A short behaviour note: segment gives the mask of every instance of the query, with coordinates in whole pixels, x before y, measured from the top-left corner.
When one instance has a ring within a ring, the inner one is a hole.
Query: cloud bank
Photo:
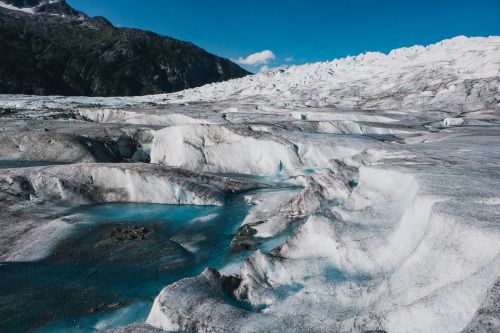
[[[263,50],[265,51],[258,52],[250,55],[246,58],[241,57],[235,60],[232,60],[239,64],[254,66],[262,64],[268,64],[270,60],[274,60],[276,57],[272,51],[268,50]]]

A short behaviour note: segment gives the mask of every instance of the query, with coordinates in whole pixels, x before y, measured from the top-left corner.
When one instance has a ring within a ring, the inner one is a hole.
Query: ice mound
[[[135,112],[130,110],[108,109],[106,108],[102,109],[82,108],[77,111],[82,116],[97,123],[123,123],[143,125],[150,125],[167,126],[202,123],[210,123],[206,120],[193,118],[183,114],[165,114],[151,113],[146,116],[141,112]]]
[[[277,142],[264,136],[257,138],[253,136],[240,135],[222,126],[200,125],[192,126],[181,126],[169,127],[156,132],[151,151],[151,162],[195,170],[199,169],[212,172],[232,173],[236,172],[261,175],[275,175],[284,169],[300,165],[300,160],[294,150],[292,142]]]
[[[210,282],[199,283],[189,279],[165,288],[157,299],[147,323],[157,327],[208,332],[223,332],[227,330],[226,323],[237,319],[237,331],[316,331],[348,331],[355,327],[357,331],[384,330],[391,332],[456,332],[461,330],[471,318],[487,292],[490,280],[500,269],[498,233],[463,224],[459,218],[442,214],[436,205],[446,199],[435,197],[422,188],[417,176],[386,169],[361,167],[358,185],[342,205],[328,208],[310,217],[295,235],[282,245],[269,253],[258,251],[246,261],[238,276],[228,277],[211,274]],[[234,279],[234,287],[220,294],[217,306],[213,297],[205,300],[200,296],[215,290],[207,284],[222,284],[227,279]],[[208,317],[190,309],[206,306],[215,312]],[[219,313],[231,314],[231,318],[219,317]],[[208,279],[206,275],[195,279]]]
[[[443,121],[443,126],[447,127],[450,126],[461,126],[465,123],[464,119],[460,118],[445,118]]]
[[[23,132],[19,133],[0,133],[0,148],[2,152],[1,159],[31,161],[45,161],[70,163],[79,162],[92,162],[96,160],[88,146],[76,137],[70,135],[64,134],[37,132]]]
[[[267,176],[283,173],[291,175],[301,174],[301,169],[316,168],[325,168],[329,160],[341,157],[355,155],[359,150],[343,146],[335,147],[324,146],[317,142],[306,141],[294,143],[294,139],[261,132],[249,132],[242,129],[230,129],[226,127],[217,125],[184,125],[168,127],[156,132],[151,150],[151,162],[194,170],[223,173],[240,173]]]
[[[87,203],[118,202],[136,202],[174,204],[212,205],[224,205],[224,193],[231,193],[258,188],[262,185],[251,181],[233,180],[222,177],[207,175],[176,169],[167,168],[160,166],[140,164],[74,164],[76,165],[42,167],[15,169],[7,169],[0,176],[0,187],[3,192],[24,197],[34,201],[59,201]]]

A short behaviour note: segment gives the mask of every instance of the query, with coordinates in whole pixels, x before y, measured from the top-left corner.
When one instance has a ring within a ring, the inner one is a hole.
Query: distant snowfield
[[[425,47],[419,46],[394,50],[389,54],[373,53],[250,76],[172,94],[136,97],[91,98],[0,95],[0,151],[4,160],[43,160],[45,156],[70,165],[11,169],[0,174],[0,191],[19,196],[29,193],[30,203],[19,203],[20,207],[55,201],[88,200],[150,202],[223,206],[226,193],[286,183],[291,189],[281,190],[271,187],[265,191],[244,195],[250,210],[231,242],[232,251],[251,251],[250,258],[215,269],[209,267],[200,275],[170,284],[157,296],[146,323],[114,330],[225,332],[489,332],[500,331],[499,298],[500,256],[500,37],[478,38],[458,37]],[[23,234],[19,234],[14,253],[5,252],[2,258],[23,258]],[[103,164],[119,157],[130,163]],[[33,232],[24,242],[35,242]]]

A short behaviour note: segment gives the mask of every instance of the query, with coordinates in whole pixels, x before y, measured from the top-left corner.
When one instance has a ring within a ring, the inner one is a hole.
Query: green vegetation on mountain
[[[105,19],[101,17],[90,18],[84,14],[75,11],[63,1],[52,3],[35,1],[32,14],[0,7],[0,93],[50,95],[121,96],[139,95],[172,92],[244,76],[250,73],[228,60],[215,56],[192,44],[138,29],[117,28]],[[14,0],[9,3],[20,6]]]

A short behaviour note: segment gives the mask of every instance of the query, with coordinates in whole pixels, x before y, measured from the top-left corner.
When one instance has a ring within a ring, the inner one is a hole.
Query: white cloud
[[[263,50],[265,51],[258,52],[250,55],[246,58],[241,57],[235,60],[232,60],[239,64],[254,66],[261,64],[268,64],[270,59],[274,60],[276,58],[273,52],[269,50]]]
[[[288,65],[283,65],[276,67],[270,67],[266,65],[263,65],[259,71],[259,73],[274,71],[278,70],[287,69],[288,67]]]
[[[292,56],[285,58],[285,61],[288,62],[293,61],[294,57]]]

